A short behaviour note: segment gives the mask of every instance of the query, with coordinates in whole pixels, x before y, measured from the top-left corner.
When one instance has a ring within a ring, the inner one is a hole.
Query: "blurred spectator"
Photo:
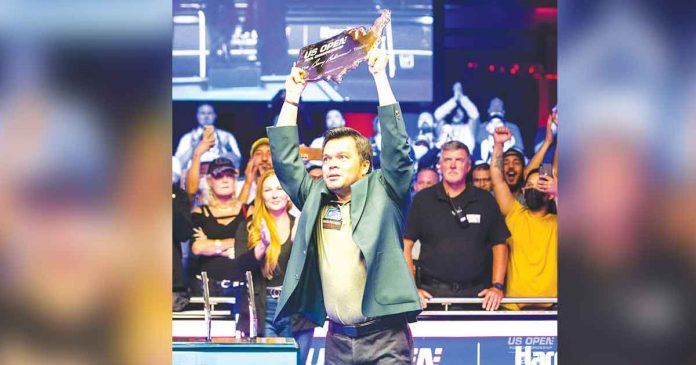
[[[490,119],[479,128],[476,138],[476,143],[479,150],[475,152],[480,161],[490,163],[493,146],[493,135],[495,128],[504,126],[510,129],[512,134],[512,138],[504,144],[504,152],[514,147],[524,155],[524,145],[521,132],[518,126],[514,123],[505,119],[505,115],[504,102],[499,98],[495,97],[490,101],[488,111]]]
[[[469,297],[484,296],[483,308],[487,310],[497,310],[502,299],[508,251],[505,242],[509,234],[499,209],[491,195],[475,187],[467,187],[465,179],[470,167],[470,157],[466,145],[458,141],[451,141],[443,144],[440,165],[442,173],[442,183],[423,190],[416,195],[409,213],[404,234],[404,252],[407,262],[414,273],[421,298],[421,304],[425,309],[428,299],[434,297]],[[418,275],[412,264],[411,251],[416,240],[421,240],[420,271]],[[487,261],[491,249],[493,257],[493,273],[491,278]],[[472,306],[456,306],[464,309]]]
[[[381,165],[380,161],[381,145],[382,140],[381,131],[379,124],[379,119],[376,115],[373,120],[373,127],[374,135],[369,139],[372,147],[373,153],[372,164],[373,162],[373,169],[378,169]]]
[[[286,96],[286,90],[283,88],[278,91],[272,98],[267,105],[267,110],[264,117],[264,121],[271,121],[270,125],[274,125],[277,123],[278,117]],[[298,125],[300,125],[300,140],[305,140],[302,131],[308,131],[314,129],[314,123],[311,118],[310,114],[306,109],[305,105],[300,98],[300,102],[298,108]]]
[[[176,185],[180,185],[182,173],[182,169],[180,163],[180,162],[176,157],[172,156],[172,184]]]
[[[472,185],[478,188],[488,191],[492,191],[492,187],[490,169],[490,165],[485,163],[475,165],[472,171]]]
[[[310,163],[308,168],[306,169],[313,180],[318,180],[323,178],[322,166],[314,163]]]
[[[191,218],[191,204],[186,192],[176,185],[173,185],[172,202],[172,235],[173,239],[172,256],[173,305],[172,306],[173,311],[181,311],[188,304],[190,295],[188,289],[187,276],[183,265],[182,242],[188,241],[191,237],[193,233],[193,224]]]
[[[433,186],[439,182],[439,175],[435,169],[431,167],[426,167],[419,169],[416,175],[416,178],[413,184],[413,191],[412,195],[414,195],[426,188]],[[416,240],[413,245],[411,252],[411,256],[414,262],[420,259],[420,253],[421,245],[419,240]]]
[[[491,173],[496,200],[512,235],[508,242],[510,246],[510,254],[507,275],[506,297],[557,297],[557,215],[549,213],[549,202],[556,197],[555,180],[552,176],[540,176],[538,170],[531,171],[523,189],[527,207],[516,201],[503,177],[503,144],[513,136],[507,127],[500,127],[495,130],[495,141]],[[505,308],[515,310],[538,307],[547,307],[551,304],[516,304],[504,304]],[[543,180],[544,190],[540,189]]]
[[[197,116],[198,126],[181,137],[175,155],[179,160],[183,169],[189,170],[194,151],[204,138],[213,140],[205,142],[211,146],[200,156],[200,162],[207,163],[218,157],[225,157],[229,159],[238,167],[241,162],[241,154],[236,139],[230,132],[213,127],[218,116],[211,104],[203,104],[198,107]]]
[[[545,130],[545,135],[543,143],[539,147],[535,154],[527,165],[524,170],[524,175],[526,178],[531,170],[538,169],[545,159],[545,157],[555,141],[555,131],[557,130],[558,122],[556,107],[554,110],[549,116],[547,120],[547,124]],[[554,148],[553,157],[553,175],[558,177],[558,160],[557,149]]]
[[[190,198],[193,198],[194,206],[198,206],[204,203],[204,197],[199,193],[208,190],[207,180],[204,178],[207,173],[209,163],[201,163],[202,155],[206,153],[215,143],[214,134],[214,130],[212,126],[205,126],[203,130],[203,135],[201,141],[196,145],[192,155],[190,167],[188,168],[185,181],[186,191]]]
[[[343,116],[340,111],[334,109],[330,109],[326,114],[325,121],[326,131],[333,129],[341,127],[345,127],[346,123]],[[311,148],[323,148],[324,136],[322,133],[322,135],[314,139],[310,145]]]
[[[434,168],[426,167],[419,170],[416,176],[416,180],[414,181],[413,190],[416,194],[417,193],[426,188],[433,186],[439,182],[439,176],[437,172]]]
[[[465,144],[470,151],[473,151],[476,146],[476,137],[480,123],[479,119],[480,115],[476,106],[467,96],[463,94],[461,82],[456,82],[453,86],[453,96],[435,110],[434,117],[437,121],[438,129],[437,136],[440,144],[452,140],[456,140]]]
[[[534,152],[537,153],[542,147],[548,138],[547,134],[549,126],[551,128],[551,132],[554,138],[556,137],[557,133],[557,107],[553,107],[550,118],[548,118],[545,126],[538,128],[534,140]],[[552,161],[552,157],[555,153],[556,147],[553,143],[548,149],[542,162],[546,162],[550,163]],[[551,152],[550,154],[547,152]]]
[[[437,129],[432,114],[424,111],[419,114],[417,124],[419,132],[415,140],[423,140],[427,142],[428,147],[432,147],[435,141],[437,136],[436,131]]]
[[[253,251],[257,260],[261,261],[260,268],[253,272],[257,313],[259,320],[259,335],[267,337],[294,337],[299,346],[301,355],[301,364],[305,363],[312,340],[313,330],[316,325],[299,314],[283,318],[274,324],[273,321],[283,284],[287,265],[293,248],[293,243],[296,230],[296,218],[289,214],[292,203],[280,184],[272,168],[263,173],[258,181],[260,187],[256,193],[254,203],[254,215],[248,226],[249,249]]]
[[[253,142],[250,152],[250,157],[247,163],[244,174],[243,181],[239,190],[239,199],[246,204],[250,204],[253,202],[256,191],[256,180],[267,171],[272,169],[270,144],[267,137],[262,137]],[[240,184],[238,180],[238,189]]]

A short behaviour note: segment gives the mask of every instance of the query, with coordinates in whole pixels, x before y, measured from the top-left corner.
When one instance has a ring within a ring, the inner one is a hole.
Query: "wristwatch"
[[[496,288],[502,291],[504,290],[504,286],[503,284],[498,282],[494,282],[493,284],[492,282],[492,287]]]

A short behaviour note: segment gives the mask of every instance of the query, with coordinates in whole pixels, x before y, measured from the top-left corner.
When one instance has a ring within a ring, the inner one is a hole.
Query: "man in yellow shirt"
[[[496,200],[503,214],[511,236],[508,241],[509,251],[505,297],[557,297],[557,215],[549,212],[549,205],[553,199],[557,198],[556,180],[550,174],[541,176],[538,169],[530,171],[522,189],[525,196],[526,207],[516,201],[505,182],[503,175],[503,143],[511,138],[511,131],[505,127],[495,128],[493,157],[490,171]],[[536,305],[504,304],[505,309],[517,310],[540,306]],[[542,308],[550,305],[541,305]]]

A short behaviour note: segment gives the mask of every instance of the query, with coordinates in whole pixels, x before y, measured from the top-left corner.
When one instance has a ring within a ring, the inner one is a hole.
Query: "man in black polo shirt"
[[[494,198],[486,191],[466,184],[466,176],[470,168],[470,156],[467,146],[458,141],[450,141],[443,145],[439,164],[442,175],[442,182],[419,192],[415,197],[408,216],[404,237],[406,261],[412,266],[409,253],[416,239],[421,241],[420,265],[421,271],[417,283],[423,308],[427,307],[427,300],[433,297],[484,297],[482,308],[489,310],[497,310],[503,297],[504,282],[507,264],[508,249],[505,241],[510,235]],[[492,278],[489,269],[492,250]]]

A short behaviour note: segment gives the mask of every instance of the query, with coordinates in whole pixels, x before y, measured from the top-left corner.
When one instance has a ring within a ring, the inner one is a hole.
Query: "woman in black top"
[[[198,257],[200,270],[208,272],[210,296],[224,296],[237,298],[231,312],[239,315],[236,320],[236,327],[244,335],[249,334],[249,313],[247,289],[246,289],[244,272],[258,270],[259,262],[253,251],[248,250],[248,237],[246,227],[246,207],[236,197],[236,170],[230,159],[218,158],[211,162],[208,169],[207,182],[210,189],[206,193],[205,204],[194,209],[192,216],[195,239],[192,244],[192,252]],[[201,295],[202,289],[200,280],[198,285],[194,286],[194,295]]]
[[[225,158],[218,158],[210,163],[208,172],[207,181],[210,188],[205,204],[195,208],[192,214],[195,239],[192,244],[192,253],[198,256],[200,271],[206,271],[210,280],[209,287],[212,296],[225,296],[236,295],[234,282],[243,280],[240,270],[232,260],[238,257],[237,247],[246,253],[246,237],[240,234],[245,223],[245,211],[242,204],[236,197],[236,170],[232,162]],[[195,292],[200,293],[200,288],[196,288]]]

